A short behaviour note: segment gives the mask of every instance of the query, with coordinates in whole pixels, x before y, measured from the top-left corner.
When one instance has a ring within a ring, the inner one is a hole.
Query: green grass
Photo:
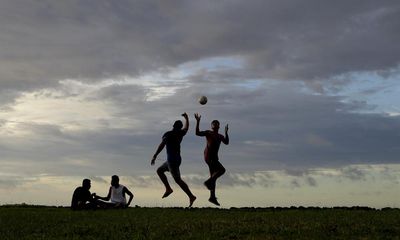
[[[284,209],[197,209],[161,208],[133,208],[121,210],[72,211],[67,208],[37,207],[31,206],[2,206],[0,210],[0,239],[140,239],[400,239],[400,210],[396,209],[379,210],[365,209],[306,209],[302,208]]]

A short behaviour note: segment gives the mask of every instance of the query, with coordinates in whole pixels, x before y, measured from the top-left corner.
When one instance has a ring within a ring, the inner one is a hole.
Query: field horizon
[[[69,207],[65,207],[19,204],[21,205],[0,205],[0,239],[7,239],[319,239],[323,238],[334,239],[400,239],[400,209],[389,208],[377,209],[366,207],[336,207],[330,208],[306,207],[234,208],[224,209],[219,208],[143,207],[136,206],[121,210],[113,209],[102,210],[72,211]]]
[[[400,208],[394,207],[386,207],[378,208],[367,206],[360,205],[348,206],[334,206],[330,207],[324,206],[281,206],[259,207],[254,207],[250,206],[246,207],[222,207],[224,206],[216,207],[195,207],[197,206],[192,207],[168,206],[152,206],[150,207],[148,206],[132,205],[127,208],[132,208],[155,209],[209,209],[232,210],[286,210],[290,209],[309,210],[339,209],[350,210],[374,210],[378,211],[393,210],[400,210]],[[32,208],[65,208],[69,210],[70,206],[58,205],[50,205],[19,203],[14,204],[1,204],[0,208],[25,208],[23,207]],[[98,210],[106,210],[104,209],[95,209]]]

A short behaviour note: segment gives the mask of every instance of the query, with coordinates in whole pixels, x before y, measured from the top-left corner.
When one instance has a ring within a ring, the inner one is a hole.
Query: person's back
[[[186,133],[187,132],[181,129],[175,129],[165,133],[162,138],[164,142],[165,140],[167,155],[168,161],[172,161],[176,158],[180,158],[180,146],[184,136],[185,136]]]

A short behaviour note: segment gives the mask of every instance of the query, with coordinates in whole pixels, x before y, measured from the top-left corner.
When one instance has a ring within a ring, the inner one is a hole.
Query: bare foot
[[[196,199],[195,195],[194,197],[193,195],[191,198],[190,196],[190,201],[189,208],[192,207],[193,204]]]
[[[171,189],[167,189],[162,197],[163,198],[165,198],[168,197],[172,192],[173,194],[173,190]]]
[[[218,206],[220,206],[220,204],[217,200],[217,198],[209,198],[209,200],[208,201]]]

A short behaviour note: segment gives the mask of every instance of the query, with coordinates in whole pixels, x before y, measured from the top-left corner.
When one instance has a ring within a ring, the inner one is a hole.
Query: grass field
[[[192,209],[172,208],[133,208],[120,210],[72,211],[68,208],[21,206],[1,206],[0,211],[0,240],[11,239],[400,239],[400,209],[377,210],[360,208],[348,209],[337,208],[333,209],[302,208],[280,209],[255,209],[251,208],[241,209],[214,209],[196,208]]]

